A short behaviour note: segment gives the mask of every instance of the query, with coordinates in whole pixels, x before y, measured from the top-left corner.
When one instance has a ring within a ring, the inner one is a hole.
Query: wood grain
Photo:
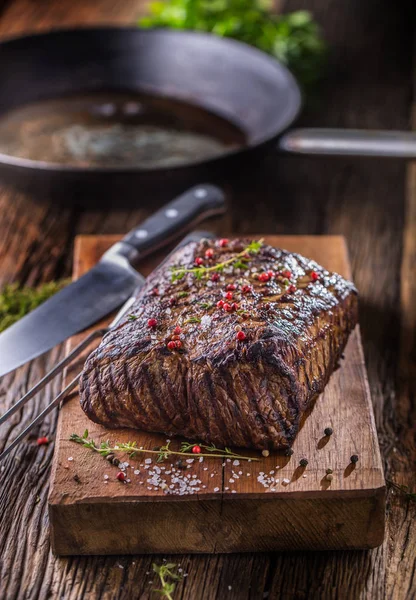
[[[110,431],[90,421],[82,411],[76,394],[63,405],[58,426],[49,500],[52,546],[56,554],[96,554],[263,551],[282,549],[314,549],[374,547],[382,543],[384,531],[384,480],[358,327],[351,335],[341,366],[334,374],[296,438],[292,459],[273,452],[267,459],[253,452],[261,461],[246,463],[228,459],[192,460],[186,475],[200,481],[198,495],[174,496],[149,484],[149,466],[144,464],[145,455],[133,460],[128,470],[129,484],[122,484],[115,478],[118,470],[96,454],[69,441],[71,433],[81,434],[88,428],[90,436],[98,443],[109,439],[112,446],[134,440],[138,446],[151,449],[166,444],[165,436],[129,430]],[[303,254],[316,260],[328,269],[349,277],[351,273],[344,239],[339,236],[265,236],[266,243]],[[74,279],[78,278],[93,266],[104,251],[120,238],[112,236],[79,236],[75,244]],[[266,487],[257,481],[261,472],[277,482]],[[72,338],[67,344],[70,352],[86,334]],[[81,360],[67,374],[68,383],[79,369]],[[361,459],[354,469],[350,462],[351,454],[358,454]],[[170,473],[176,462],[169,460],[161,467]],[[325,478],[327,468],[332,468],[334,480],[329,483]],[[328,439],[323,432],[326,427],[331,427],[335,433]],[[309,463],[306,469],[299,466],[300,458],[307,458]],[[142,264],[143,273],[149,273],[149,264]],[[180,443],[173,441],[172,447],[177,449]]]
[[[272,156],[226,187],[230,195],[228,215],[216,225],[216,233],[259,231],[271,233],[342,233],[348,240],[354,277],[361,294],[361,325],[368,376],[387,479],[413,483],[415,452],[408,435],[414,414],[416,392],[414,380],[403,381],[415,361],[408,352],[415,329],[409,329],[414,307],[406,302],[406,315],[401,311],[402,286],[414,271],[410,240],[412,233],[409,217],[415,210],[414,166],[406,188],[406,164],[396,161],[342,159],[286,158]],[[189,575],[177,588],[174,600],[229,600],[298,599],[399,599],[415,597],[415,505],[399,493],[388,496],[388,527],[384,546],[372,551],[324,552],[176,556]],[[284,0],[279,3],[284,11],[308,7],[321,25],[331,51],[326,79],[302,116],[302,125],[408,129],[414,93],[411,86],[415,25],[413,0],[398,2],[387,0],[306,0]],[[53,446],[37,448],[34,439],[25,444],[5,462],[0,477],[0,589],[4,598],[123,599],[149,600],[153,587],[152,556],[55,558],[50,553],[46,502]],[[30,194],[18,196],[1,186],[0,238],[2,245],[0,273],[7,263],[6,277],[22,283],[70,275],[71,259],[70,244],[77,233],[118,233],[136,225],[151,208],[121,212],[116,209],[101,213],[77,209],[64,213],[55,207],[46,188],[41,212],[37,212]],[[63,0],[10,0],[1,5],[0,28],[2,37],[70,24],[115,22],[131,24],[147,3],[143,0],[98,0],[87,2]],[[0,404],[2,412],[57,361],[57,352],[0,381]],[[23,429],[59,388],[59,381],[0,432],[1,448]],[[38,432],[53,439],[56,431],[56,414],[49,415]],[[33,260],[29,230],[43,269]],[[398,355],[402,355],[400,385],[398,369]],[[46,236],[44,222],[50,223]]]

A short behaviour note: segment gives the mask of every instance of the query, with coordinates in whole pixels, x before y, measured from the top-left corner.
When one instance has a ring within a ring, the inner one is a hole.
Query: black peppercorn
[[[187,467],[180,458],[176,463],[176,465],[179,469],[183,469],[182,470],[187,468]]]
[[[357,463],[359,459],[358,455],[352,455],[350,459],[351,463],[353,463],[353,464]]]
[[[112,453],[111,453],[107,455],[106,454],[105,458],[107,461],[112,462],[115,457],[116,456]]]
[[[325,428],[324,432],[325,436],[331,436],[333,433],[333,429],[329,427]]]
[[[120,460],[116,457],[114,457],[111,461],[113,465],[118,466],[120,464]]]
[[[327,468],[326,470],[326,474],[332,474],[333,472],[334,471],[330,468]]]
[[[289,448],[285,450],[285,456],[288,456],[289,457],[293,455],[294,454],[294,450],[291,448]]]
[[[156,446],[152,448],[152,451],[158,451],[160,450],[160,446]]]
[[[300,460],[299,465],[302,467],[306,467],[308,464],[308,460],[304,458]]]

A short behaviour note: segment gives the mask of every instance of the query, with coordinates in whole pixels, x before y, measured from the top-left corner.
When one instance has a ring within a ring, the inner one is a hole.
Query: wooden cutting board
[[[146,465],[144,456],[133,459],[123,458],[132,465],[127,468],[130,484],[116,480],[118,469],[96,453],[68,440],[72,432],[82,435],[87,427],[90,437],[97,441],[110,440],[112,447],[116,442],[137,441],[137,446],[151,449],[165,443],[165,436],[126,430],[109,431],[89,421],[80,408],[78,395],[73,395],[62,408],[58,427],[49,501],[52,547],[56,554],[184,553],[266,551],[270,550],[371,548],[381,544],[384,536],[385,485],[358,326],[350,337],[341,367],[336,371],[298,435],[291,459],[276,452],[258,462],[234,462],[211,458],[187,464],[186,475],[198,480],[198,494],[181,496],[168,494],[147,482],[155,464]],[[344,238],[337,236],[259,236],[271,244],[304,254],[330,269],[350,278],[350,268]],[[119,236],[81,236],[76,239],[74,273],[75,279],[92,267],[107,248],[118,240]],[[140,267],[146,275],[157,263],[158,256]],[[72,339],[67,343],[70,350],[84,335]],[[329,438],[324,436],[325,427],[331,427],[335,433]],[[349,460],[354,453],[360,456],[355,468]],[[169,460],[162,465],[168,472],[176,462]],[[327,467],[333,470],[332,482],[325,479]],[[80,367],[78,363],[66,375],[72,378]],[[305,469],[298,466],[301,458],[307,458],[308,464]],[[266,476],[270,480],[268,488],[261,481]],[[166,474],[166,480],[170,485],[172,474]]]

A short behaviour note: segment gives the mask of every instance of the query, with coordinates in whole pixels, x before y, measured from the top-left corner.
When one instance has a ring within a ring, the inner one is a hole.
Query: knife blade
[[[0,334],[0,377],[44,353],[71,336],[83,330],[110,313],[127,300],[137,286],[143,283],[143,277],[132,267],[140,260],[154,250],[163,246],[207,217],[223,213],[225,209],[225,199],[222,191],[213,185],[201,184],[189,190],[159,210],[108,250],[102,257],[96,266],[79,279],[66,287]]]

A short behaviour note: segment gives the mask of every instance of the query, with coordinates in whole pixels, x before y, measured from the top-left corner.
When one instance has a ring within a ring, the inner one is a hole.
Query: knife
[[[9,410],[0,417],[0,425],[9,419],[13,414],[19,410],[62,371],[65,367],[76,359],[84,349],[91,345],[92,341],[98,338],[102,338],[107,332],[118,325],[129,311],[136,300],[137,294],[145,282],[145,278],[140,276],[140,281],[135,289],[133,294],[123,305],[111,323],[104,329],[95,330],[64,358],[19,400],[12,405]],[[0,462],[4,458],[27,436],[29,432],[41,422],[47,414],[48,414],[61,403],[66,396],[78,385],[80,372],[44,409],[11,443],[0,455]],[[205,238],[213,239],[215,236],[209,232],[201,231],[194,231],[186,236],[163,261],[157,269],[161,268],[175,252],[187,244],[193,242],[198,242]]]
[[[83,330],[110,313],[130,297],[137,286],[143,283],[143,278],[132,266],[154,250],[163,246],[205,218],[225,212],[225,200],[223,192],[213,185],[203,184],[189,190],[166,205],[129,233],[119,242],[112,246],[101,258],[97,265],[76,281],[66,287],[0,334],[0,377],[49,350],[69,337]]]

